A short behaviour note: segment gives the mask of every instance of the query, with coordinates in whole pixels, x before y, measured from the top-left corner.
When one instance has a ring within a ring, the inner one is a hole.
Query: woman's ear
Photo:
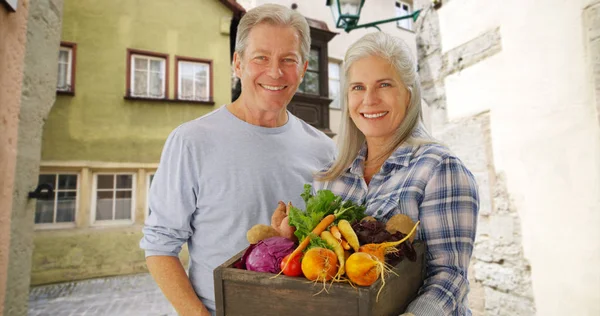
[[[408,93],[406,95],[406,108],[409,109],[411,105],[412,93],[412,89],[410,87],[406,87]]]

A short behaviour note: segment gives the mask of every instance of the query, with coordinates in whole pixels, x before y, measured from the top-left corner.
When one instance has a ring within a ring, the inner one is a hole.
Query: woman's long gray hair
[[[348,78],[349,70],[356,61],[369,56],[379,56],[386,60],[397,72],[410,94],[410,99],[405,117],[395,132],[393,139],[386,147],[381,157],[370,157],[379,160],[388,157],[399,146],[404,143],[417,145],[425,143],[434,142],[424,130],[425,138],[411,136],[416,127],[421,124],[421,93],[420,80],[416,70],[416,64],[408,47],[401,39],[382,32],[375,32],[363,36],[349,47],[345,56],[342,78],[341,102],[342,115],[338,157],[329,169],[316,175],[316,179],[320,181],[333,180],[341,176],[354,160],[365,142],[365,136],[357,127],[350,117],[348,106]]]

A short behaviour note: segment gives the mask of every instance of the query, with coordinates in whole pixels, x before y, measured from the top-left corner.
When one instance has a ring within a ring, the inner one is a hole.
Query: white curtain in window
[[[181,99],[185,100],[210,101],[210,68],[209,64],[197,62],[184,61],[180,61],[178,67],[179,78],[178,87],[179,87],[178,96]]]
[[[59,52],[58,69],[57,90],[68,90],[70,85],[70,75],[69,71],[70,67],[69,68],[70,62],[70,51],[66,49],[61,49]]]
[[[339,109],[340,107],[339,100],[340,88],[341,90],[340,83],[340,63],[336,62],[329,62],[328,70],[329,76],[329,98],[333,100],[329,107]]]
[[[132,90],[133,96],[157,98],[163,98],[165,89],[165,59],[137,55],[132,57],[133,61]]]

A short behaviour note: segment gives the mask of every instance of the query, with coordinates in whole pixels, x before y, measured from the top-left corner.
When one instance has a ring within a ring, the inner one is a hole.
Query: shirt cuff
[[[416,299],[410,303],[405,313],[411,313],[417,316],[434,316],[441,315],[441,316],[445,315],[444,311],[441,306],[437,305],[435,300],[430,297],[425,296],[421,296]]]
[[[146,258],[152,256],[165,256],[178,257],[178,254],[170,252],[159,251],[153,250],[146,250],[145,252],[145,256]]]

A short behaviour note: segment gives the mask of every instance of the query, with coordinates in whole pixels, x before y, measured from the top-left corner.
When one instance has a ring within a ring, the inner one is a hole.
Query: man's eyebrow
[[[251,53],[256,54],[263,54],[270,55],[270,53],[268,50],[262,49],[258,49]],[[291,51],[289,52],[283,53],[282,56],[294,56],[299,58],[300,56],[300,54],[296,52]]]

